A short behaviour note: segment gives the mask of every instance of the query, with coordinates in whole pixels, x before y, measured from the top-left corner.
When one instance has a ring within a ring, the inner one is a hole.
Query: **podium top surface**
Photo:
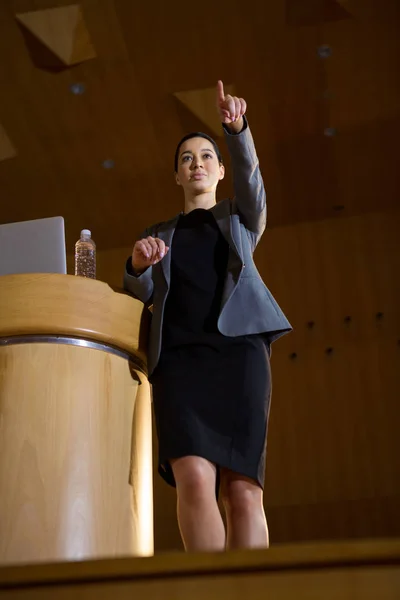
[[[115,291],[105,282],[70,275],[50,274],[20,274],[0,276],[0,338],[39,335],[68,336],[108,344],[145,360],[145,337],[142,330],[146,327],[147,311],[142,303],[122,291]]]

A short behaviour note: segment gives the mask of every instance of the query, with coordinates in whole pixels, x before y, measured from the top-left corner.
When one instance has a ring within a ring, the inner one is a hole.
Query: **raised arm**
[[[234,204],[252,240],[254,249],[257,244],[266,226],[267,217],[266,196],[265,190],[253,139],[245,115],[247,105],[244,99],[224,94],[223,82],[219,81],[217,88],[217,107],[223,126],[226,140],[232,163],[234,191]]]

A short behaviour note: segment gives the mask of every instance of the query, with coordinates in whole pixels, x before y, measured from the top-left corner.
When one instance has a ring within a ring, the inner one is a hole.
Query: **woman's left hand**
[[[242,118],[246,111],[247,107],[246,101],[244,99],[229,95],[230,94],[225,95],[223,82],[219,79],[217,86],[217,108],[221,121],[225,124],[229,126],[233,124],[242,125],[243,127],[243,120]]]

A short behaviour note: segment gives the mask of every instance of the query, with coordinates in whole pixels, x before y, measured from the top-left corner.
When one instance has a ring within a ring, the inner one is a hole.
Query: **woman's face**
[[[176,174],[176,182],[184,188],[185,192],[189,192],[192,195],[197,195],[209,192],[215,191],[219,181],[224,178],[225,170],[224,166],[220,164],[212,144],[207,140],[201,137],[196,137],[188,140],[182,144],[179,150],[178,163],[178,170]]]

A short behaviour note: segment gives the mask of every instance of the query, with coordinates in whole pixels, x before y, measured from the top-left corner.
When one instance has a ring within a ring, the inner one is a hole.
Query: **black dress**
[[[228,244],[219,229],[211,210],[196,209],[185,215],[180,216],[172,242],[170,288],[165,307],[162,337],[162,349],[159,362],[151,377],[154,407],[159,445],[159,473],[172,486],[175,482],[169,459],[192,455],[200,456],[217,465],[254,479],[263,487],[265,466],[266,440],[271,388],[268,338],[260,334],[234,337],[223,336],[218,330],[217,324],[228,259]]]

